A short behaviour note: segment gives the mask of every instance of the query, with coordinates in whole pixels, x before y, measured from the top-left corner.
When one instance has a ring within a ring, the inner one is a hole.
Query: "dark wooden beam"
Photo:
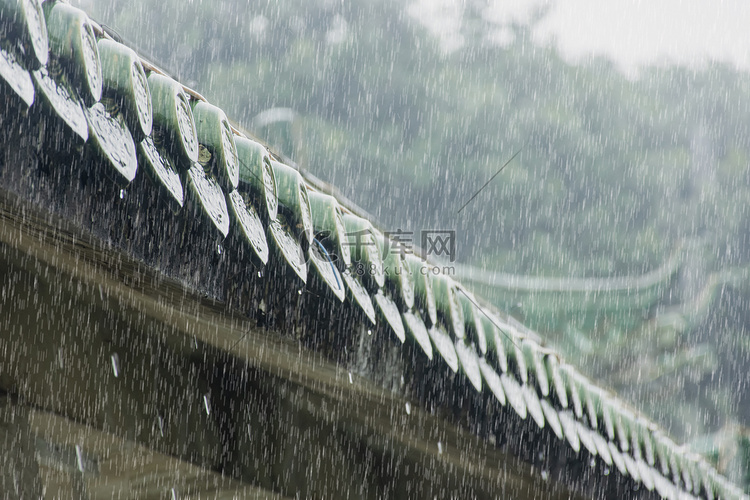
[[[161,274],[60,219],[4,191],[0,196],[0,269],[3,276],[0,306],[0,388],[45,413],[48,423],[35,425],[36,433],[55,445],[76,446],[66,437],[71,431],[58,423],[64,421],[110,441],[110,445],[85,451],[96,458],[131,446],[132,460],[125,449],[120,463],[143,468],[137,457],[146,452],[192,470],[201,470],[283,496],[380,498],[387,497],[462,497],[571,498],[571,491],[562,482],[550,481],[536,469],[440,415],[410,401],[308,349],[283,332],[266,331],[247,318]],[[148,487],[162,496],[172,488],[169,478],[182,477],[176,470],[155,476]]]

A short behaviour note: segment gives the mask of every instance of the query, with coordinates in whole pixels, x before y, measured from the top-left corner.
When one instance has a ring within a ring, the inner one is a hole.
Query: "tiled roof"
[[[146,185],[176,217],[200,217],[185,227],[207,236],[217,254],[252,263],[268,286],[273,287],[278,276],[324,298],[334,313],[346,310],[345,320],[389,333],[394,344],[411,343],[430,361],[443,364],[468,380],[471,390],[491,393],[497,403],[562,440],[576,453],[585,449],[594,460],[665,498],[742,498],[744,494],[704,460],[673,441],[664,431],[564,360],[535,333],[480,300],[449,276],[431,273],[432,265],[413,255],[385,252],[387,237],[367,220],[309,181],[295,167],[231,124],[224,112],[114,40],[82,11],[60,2],[4,1],[0,7],[0,79],[2,142],[7,146],[19,133],[42,138],[41,154],[62,158],[83,154],[90,172],[82,172],[124,190]],[[159,262],[158,249],[136,248],[149,262]],[[187,228],[163,237],[184,238]],[[261,296],[257,306],[262,313],[267,306]],[[162,267],[169,274],[169,262]]]

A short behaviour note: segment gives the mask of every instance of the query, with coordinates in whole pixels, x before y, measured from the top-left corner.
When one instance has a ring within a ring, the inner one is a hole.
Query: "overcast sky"
[[[573,61],[597,55],[604,55],[614,60],[626,73],[633,73],[641,65],[673,63],[699,65],[709,60],[719,60],[750,72],[750,0],[486,0],[483,16],[497,26],[497,31],[489,36],[498,43],[508,43],[513,33],[506,27],[511,23],[528,24],[539,9],[547,9],[545,15],[535,23],[533,30],[534,38],[540,44],[555,44],[566,59]],[[409,12],[440,36],[445,50],[449,51],[461,46],[461,14],[468,0],[413,0]]]

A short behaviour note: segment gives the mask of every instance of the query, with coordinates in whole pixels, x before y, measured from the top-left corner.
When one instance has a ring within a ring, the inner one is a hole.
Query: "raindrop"
[[[546,470],[542,470],[541,473],[541,478],[545,481],[547,481],[549,477],[549,475],[547,471]]]
[[[367,332],[368,335],[372,335],[372,330],[370,329],[368,329]]]
[[[63,350],[64,349],[60,348],[58,350],[58,359],[57,359],[59,366],[60,369],[64,368],[64,361],[63,354]]]
[[[197,337],[194,334],[194,345],[195,349],[198,349]]]
[[[124,199],[126,195],[126,191],[125,189],[121,189],[119,193],[120,199]]]
[[[178,500],[179,497],[177,493],[176,488],[172,487],[174,488],[171,488],[171,494],[172,500]]]
[[[407,415],[410,415],[411,413],[411,406],[409,402],[406,402],[405,406]]]
[[[119,357],[117,353],[113,353],[112,355],[111,353],[111,361],[113,372],[115,377],[119,377]]]
[[[217,253],[218,255],[222,255],[224,250],[221,244],[217,244]]]
[[[596,466],[596,462],[594,458],[591,458],[589,466],[592,467],[592,468]]]
[[[203,397],[204,405],[206,412],[207,415],[210,415],[210,409],[209,398],[207,394],[204,394]]]
[[[605,467],[603,471],[603,473],[606,477],[607,476],[610,474],[610,470],[609,467]]]
[[[160,436],[163,437],[164,435],[164,421],[162,416],[160,415],[158,415],[157,420],[159,428]]]
[[[259,271],[257,273],[258,278],[262,278],[262,273],[263,272]]]
[[[439,440],[438,443],[438,453],[441,454],[443,453],[443,449],[442,444]]]
[[[77,465],[78,469],[80,472],[84,472],[83,454],[82,449],[79,444],[75,446]]]
[[[302,295],[302,289],[301,289],[299,290],[298,291],[298,295]]]
[[[349,380],[350,384],[353,384],[353,380],[351,372],[349,372],[348,375]]]

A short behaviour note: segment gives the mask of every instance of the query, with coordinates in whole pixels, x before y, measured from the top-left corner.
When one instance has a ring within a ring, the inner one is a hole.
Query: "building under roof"
[[[658,498],[744,498],[741,490],[611,392],[588,379],[533,332],[489,305],[420,256],[401,252],[361,211],[233,125],[224,112],[115,39],[81,11],[64,2],[5,0],[0,5],[0,301],[1,490],[4,498]]]

